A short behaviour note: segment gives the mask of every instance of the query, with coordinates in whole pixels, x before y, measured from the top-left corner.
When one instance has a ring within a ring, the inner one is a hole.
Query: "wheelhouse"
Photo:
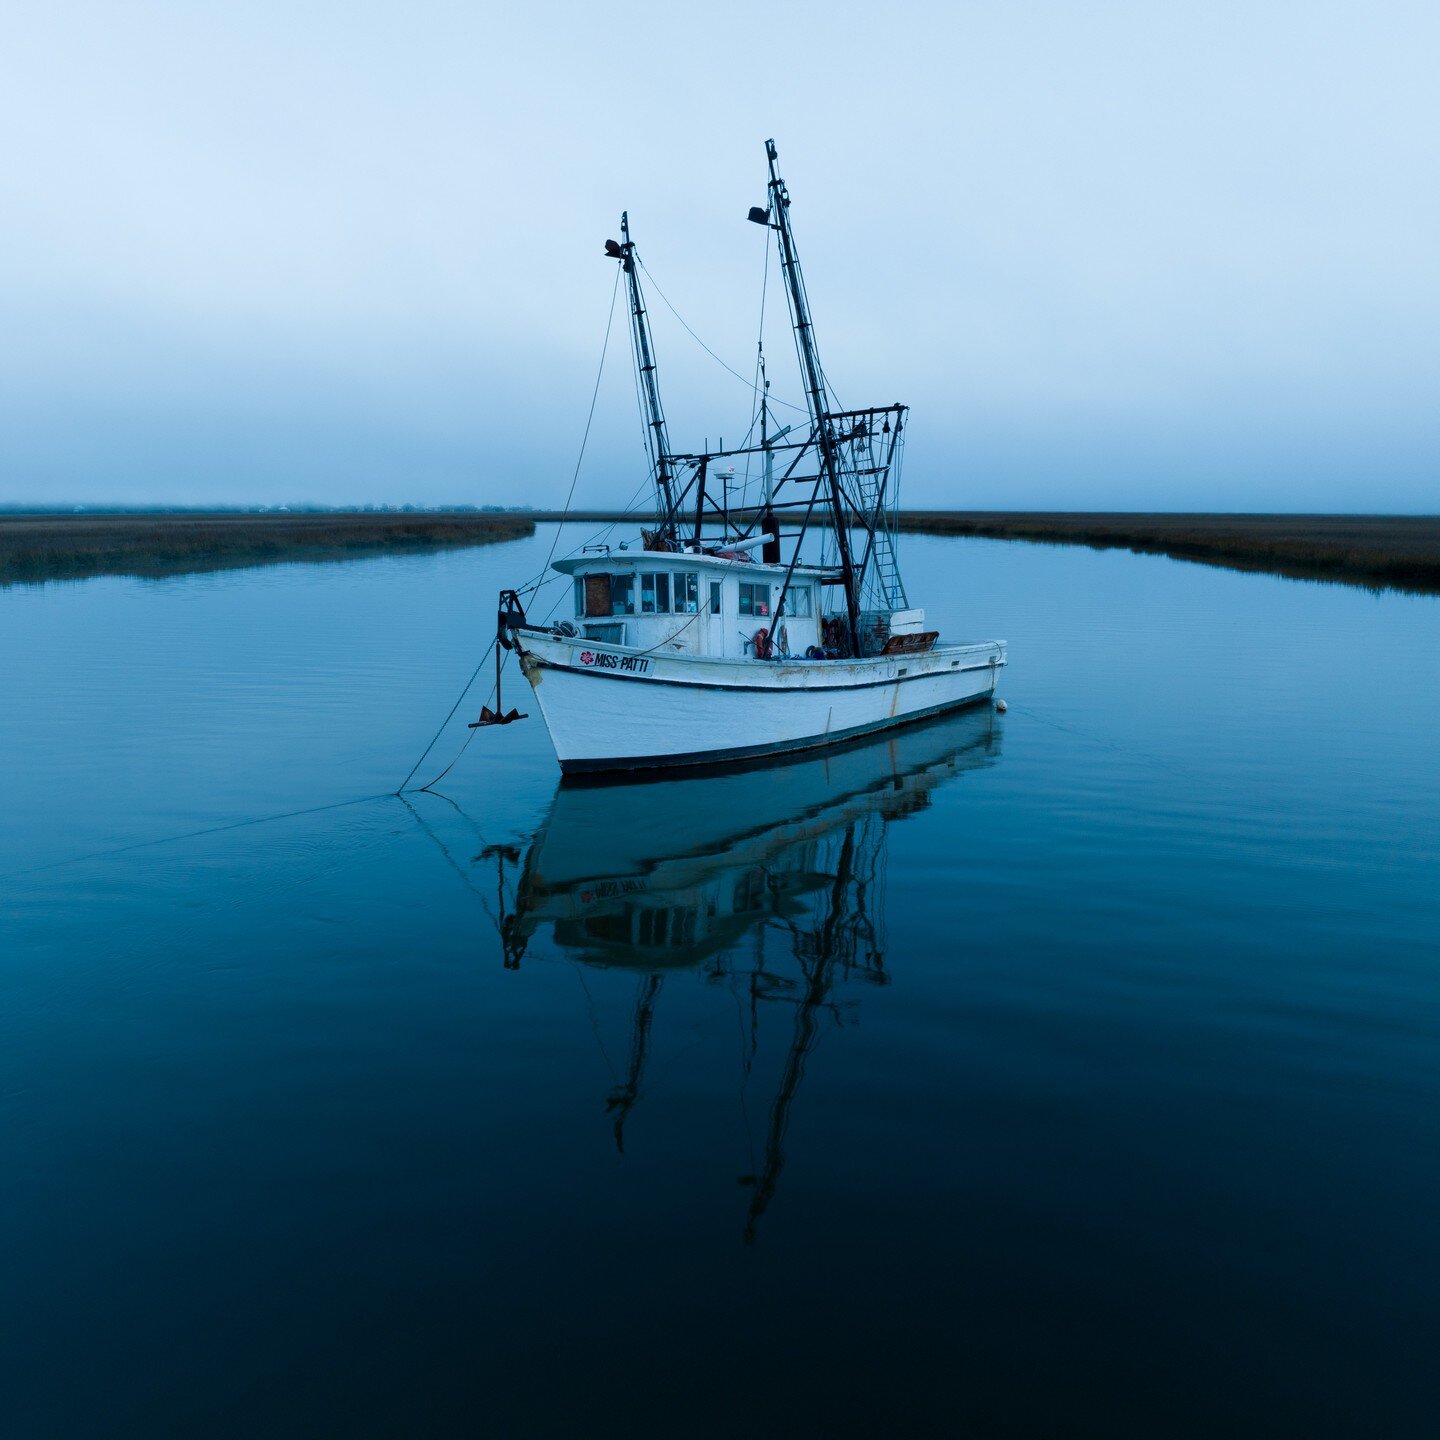
[[[835,583],[833,573],[820,567],[775,565],[752,560],[696,553],[613,550],[558,561],[555,569],[572,577],[575,627],[584,638],[616,647],[720,658],[820,658],[824,648],[825,586]]]

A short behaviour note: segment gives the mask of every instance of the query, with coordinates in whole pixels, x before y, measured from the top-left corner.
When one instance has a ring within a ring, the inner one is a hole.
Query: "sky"
[[[743,377],[752,373],[766,287],[766,344],[776,396],[802,399],[767,232],[744,218],[765,196],[764,139],[776,138],[826,370],[843,405],[911,404],[902,501],[912,507],[1435,512],[1440,503],[1440,8],[1431,3],[1123,3],[661,4],[308,3],[176,4],[8,0],[0,25],[0,503],[563,504],[577,467],[617,269],[602,253],[625,208],[649,275],[704,343]],[[651,313],[672,440],[679,450],[741,437],[750,422],[750,387],[710,358],[653,292]],[[617,310],[575,496],[585,506],[625,503],[646,481],[623,310]]]

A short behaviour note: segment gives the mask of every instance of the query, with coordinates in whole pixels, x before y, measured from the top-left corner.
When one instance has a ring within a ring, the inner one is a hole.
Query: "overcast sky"
[[[584,428],[615,276],[601,249],[627,206],[646,266],[691,327],[738,372],[753,367],[767,232],[744,219],[764,197],[764,138],[777,138],[826,368],[844,404],[913,404],[903,501],[914,506],[1435,511],[1440,500],[1440,8],[1431,3],[1250,3],[648,4],[312,3],[176,4],[11,0],[0,27],[0,501],[562,503]],[[652,295],[662,386],[677,447],[740,437],[749,422],[749,390],[705,354]],[[623,315],[619,313],[578,498],[589,504],[624,502],[645,475]],[[773,264],[767,334],[777,394],[800,398]]]

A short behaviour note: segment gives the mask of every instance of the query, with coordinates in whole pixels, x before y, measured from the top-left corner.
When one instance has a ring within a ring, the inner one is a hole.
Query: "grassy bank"
[[[515,514],[343,513],[294,514],[187,513],[161,514],[0,515],[0,585],[116,574],[154,577],[286,561],[340,559],[388,551],[481,545],[525,537],[534,532],[534,519]]]
[[[387,551],[489,544],[532,535],[536,523],[560,518],[554,513],[385,513],[250,514],[238,513],[0,515],[0,585],[111,574],[159,576],[285,561],[339,559]],[[1399,516],[1109,513],[1085,512],[906,511],[898,519],[902,531],[1127,549],[1243,570],[1440,595],[1440,516]],[[653,516],[593,510],[571,513],[570,520],[587,523],[616,521],[635,526],[653,523]]]
[[[1018,512],[916,512],[901,515],[900,529],[923,534],[973,536],[1126,549],[1243,570],[1431,594],[1440,593],[1440,516],[1403,516]]]

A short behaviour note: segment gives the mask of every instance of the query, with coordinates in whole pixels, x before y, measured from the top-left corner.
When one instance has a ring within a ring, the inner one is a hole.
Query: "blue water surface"
[[[1237,573],[1116,552],[907,537],[906,583],[949,639],[1008,639],[1007,715],[977,709],[818,758],[689,780],[562,787],[541,720],[472,733],[488,670],[414,777],[418,786],[464,752],[435,792],[393,796],[490,642],[497,589],[539,572],[555,534],[469,551],[148,580],[114,578],[0,591],[0,1141],[0,1427],[14,1436],[945,1434],[1433,1436],[1440,1415],[1440,601]],[[527,685],[509,673],[505,701],[535,711]]]

